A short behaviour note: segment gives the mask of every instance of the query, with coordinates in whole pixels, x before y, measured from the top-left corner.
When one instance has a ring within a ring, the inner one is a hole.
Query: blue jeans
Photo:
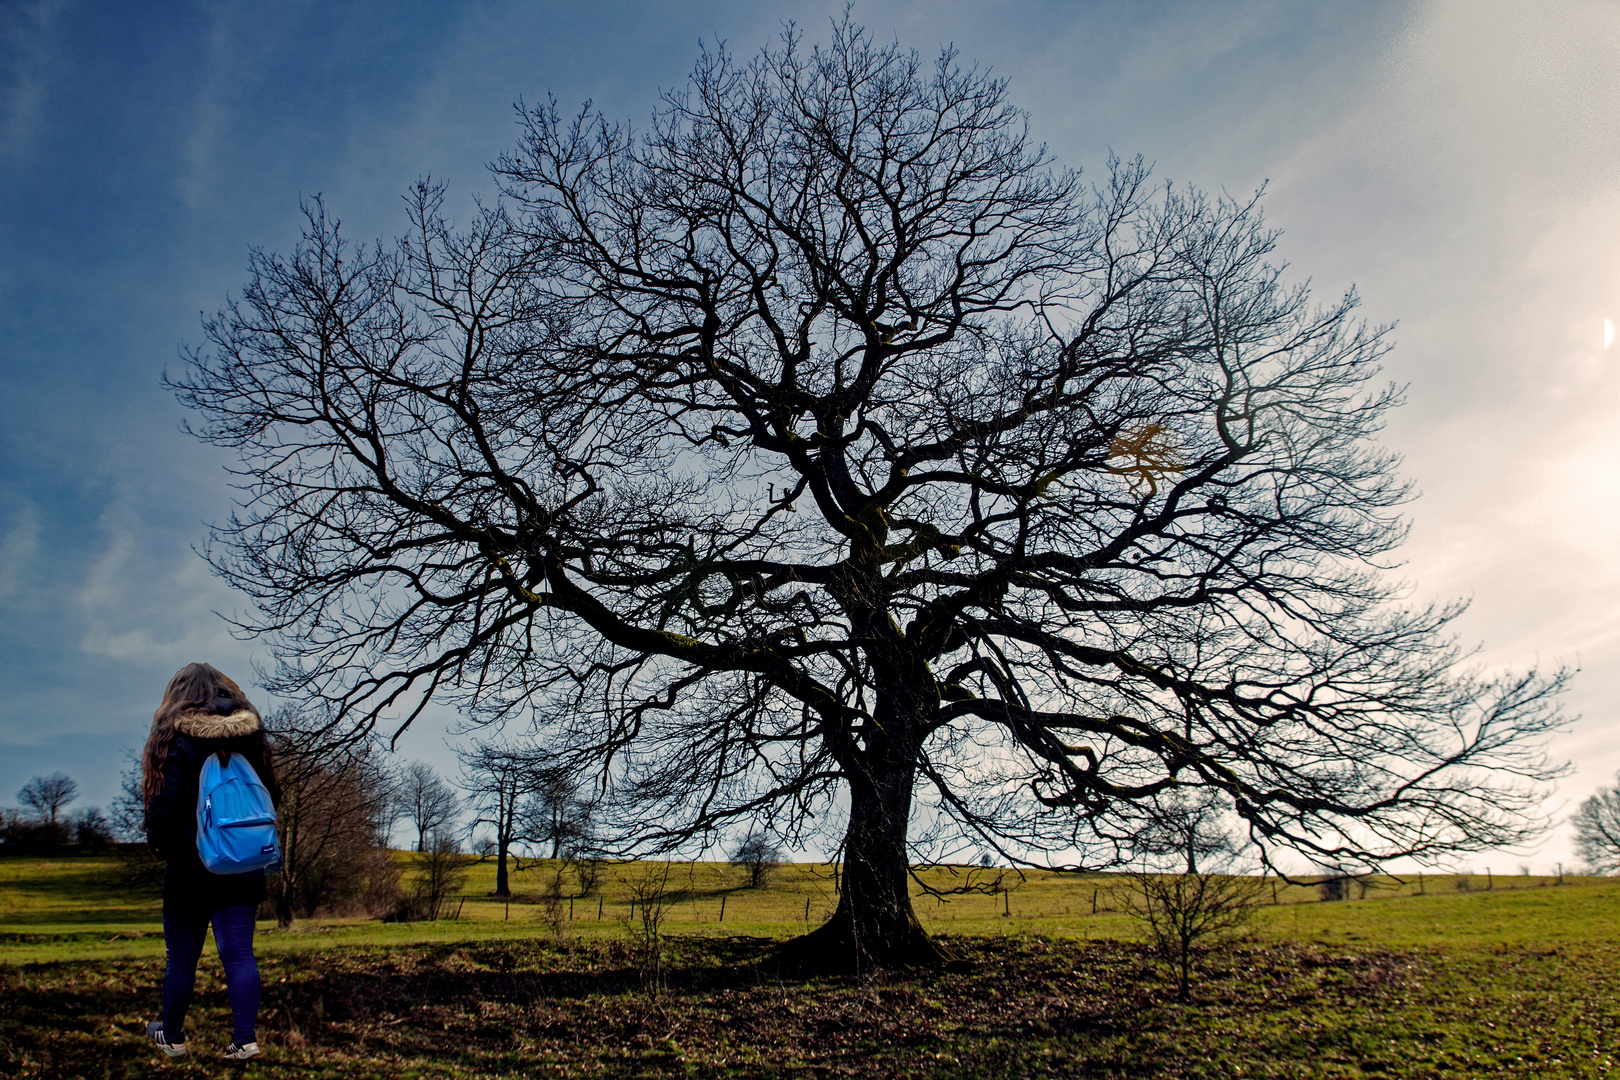
[[[163,910],[167,966],[162,986],[162,1028],[171,1041],[184,1041],[184,1022],[194,989],[197,963],[200,959],[210,921],[213,926],[217,950],[223,967],[234,1028],[233,1041],[239,1045],[255,1041],[255,1030],[261,990],[260,975],[252,949],[256,904],[221,908],[210,913],[203,911]]]

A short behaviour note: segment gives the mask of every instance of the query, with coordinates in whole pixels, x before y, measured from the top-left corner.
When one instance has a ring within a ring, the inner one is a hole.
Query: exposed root
[[[774,952],[767,963],[785,974],[802,975],[861,975],[896,969],[942,966],[956,958],[932,939],[913,918],[908,921],[909,925],[892,935],[857,934],[854,920],[841,909],[824,924],[809,933],[787,941]]]

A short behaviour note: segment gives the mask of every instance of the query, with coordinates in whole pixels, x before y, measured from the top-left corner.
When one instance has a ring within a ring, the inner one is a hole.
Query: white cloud
[[[24,584],[34,573],[33,566],[41,530],[37,512],[31,503],[24,502],[20,506],[14,519],[0,539],[0,603],[4,603],[20,593]]]
[[[186,546],[161,547],[157,538],[174,535],[143,522],[133,499],[126,496],[116,498],[100,519],[100,548],[74,597],[85,628],[78,646],[91,657],[176,668],[200,659],[226,666],[233,659],[246,660],[248,648],[230,637],[226,625],[213,611],[233,609],[241,601],[210,574],[209,567]]]
[[[0,35],[4,40],[4,51],[10,61],[11,77],[0,93],[0,156],[16,156],[29,144],[42,112],[51,65],[50,32],[52,25],[67,5],[66,0],[36,0],[32,3],[0,8]]]

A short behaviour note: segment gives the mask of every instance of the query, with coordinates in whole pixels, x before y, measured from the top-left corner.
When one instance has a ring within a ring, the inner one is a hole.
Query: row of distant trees
[[[99,807],[91,807],[75,812],[68,812],[66,807],[78,798],[78,783],[65,773],[57,772],[46,776],[36,775],[17,792],[20,808],[0,809],[0,850],[9,853],[49,853],[73,843],[90,850],[104,850],[120,837],[119,824]]]
[[[281,871],[271,879],[269,904],[282,925],[323,912],[351,912],[402,918],[437,918],[473,860],[491,859],[496,863],[496,896],[511,896],[511,874],[532,857],[568,862],[582,894],[592,892],[599,877],[593,830],[594,803],[574,777],[536,750],[480,741],[457,751],[461,770],[456,784],[419,760],[388,768],[374,743],[335,743],[296,712],[284,711],[268,719],[282,799],[278,817],[283,855]],[[124,771],[110,817],[97,806],[72,815],[66,809],[79,795],[78,783],[64,773],[33,777],[17,794],[22,809],[6,810],[0,822],[0,853],[49,854],[75,843],[83,850],[106,850],[116,843],[135,844],[145,837],[140,765],[133,759]],[[746,836],[733,853],[755,887],[780,857],[778,846],[764,832]],[[413,881],[401,882],[398,864],[388,856],[390,835],[402,821],[408,827],[411,844],[419,854]],[[126,858],[132,875],[154,877],[154,863]]]
[[[289,867],[288,904],[309,913],[332,894],[360,891],[345,887],[343,878],[365,879],[378,860],[358,852],[386,850],[393,827],[403,820],[414,834],[414,849],[420,853],[463,853],[463,838],[482,825],[488,829],[469,845],[497,862],[496,895],[510,895],[510,868],[524,853],[552,859],[575,858],[591,846],[594,804],[565,769],[551,764],[536,750],[481,742],[458,752],[462,768],[459,789],[422,761],[411,761],[392,771],[380,764],[370,746],[326,748],[293,729],[276,734],[278,773],[284,792],[284,845],[308,857]],[[69,813],[80,792],[77,782],[64,772],[33,776],[17,793],[20,808],[0,808],[0,853],[45,854],[72,844],[91,851],[145,839],[139,763],[134,760],[124,772],[110,815],[97,805]],[[1234,847],[1213,800],[1206,795],[1189,800],[1161,816],[1144,839],[1144,851],[1184,865],[1187,874],[1197,873],[1200,861],[1213,857],[1224,866]],[[1571,816],[1577,854],[1592,874],[1620,874],[1620,778],[1614,787],[1601,788]],[[757,888],[781,855],[780,847],[764,832],[752,832],[736,845],[731,856]]]

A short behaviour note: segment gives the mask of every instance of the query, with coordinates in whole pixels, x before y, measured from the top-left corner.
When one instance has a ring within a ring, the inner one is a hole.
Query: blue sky
[[[351,236],[392,236],[404,225],[399,195],[423,174],[446,180],[459,200],[491,190],[483,166],[514,142],[513,101],[553,95],[644,122],[660,89],[682,83],[703,37],[751,52],[792,18],[818,37],[843,3],[431,3],[131,4],[0,1],[0,805],[32,774],[62,768],[79,778],[88,804],[110,799],[124,750],[139,743],[166,678],[185,661],[208,659],[248,682],[254,644],[232,640],[214,613],[237,605],[192,551],[231,507],[225,457],[181,433],[182,411],[158,385],[200,323],[242,284],[250,247],[285,251],[298,237],[300,198],[322,193]],[[1620,694],[1620,346],[1602,348],[1602,319],[1620,320],[1620,8],[1611,3],[1234,3],[860,3],[856,18],[927,53],[948,42],[1002,74],[1059,160],[1095,171],[1110,152],[1145,155],[1163,176],[1241,195],[1269,180],[1268,212],[1296,272],[1328,297],[1354,282],[1372,322],[1400,322],[1389,373],[1411,389],[1387,436],[1421,490],[1405,574],[1417,599],[1474,598],[1461,629],[1488,667],[1567,660],[1583,667],[1569,705],[1584,717],[1552,749],[1577,765],[1554,806],[1566,808],[1620,769],[1610,703]],[[1564,829],[1534,852],[1494,856],[1499,870],[1569,858]],[[428,724],[402,741],[402,754],[444,762],[443,725]]]

